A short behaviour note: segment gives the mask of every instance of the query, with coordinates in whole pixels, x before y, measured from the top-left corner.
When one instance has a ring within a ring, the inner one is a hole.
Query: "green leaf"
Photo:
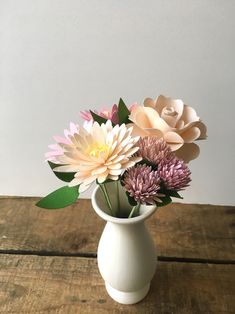
[[[45,197],[40,200],[40,201],[36,203],[36,206],[43,208],[50,209],[56,209],[63,208],[72,204],[76,202],[79,196],[79,186],[72,187],[64,186],[51,193]]]
[[[68,182],[72,181],[74,178],[75,172],[58,172],[53,170],[55,168],[61,165],[57,164],[56,164],[50,161],[48,161],[48,163],[51,168],[56,176],[58,178],[63,181]]]
[[[101,116],[100,116],[94,112],[90,110],[90,112],[94,121],[98,122],[100,126],[102,123],[106,123],[107,119]]]
[[[169,196],[181,199],[183,199],[183,197],[179,195],[177,191],[171,190],[167,190],[167,191],[169,195]]]
[[[165,206],[171,203],[172,201],[170,196],[166,195],[165,197],[161,197],[159,198],[163,201],[161,202],[157,202],[157,207],[160,207]]]
[[[130,111],[129,110],[122,99],[123,98],[120,98],[118,106],[118,112],[119,124],[125,123],[125,124],[129,122],[130,122],[128,118],[130,114]]]
[[[143,158],[142,160],[137,163],[138,164],[149,166],[151,166],[152,170],[156,171],[157,169],[157,164],[156,164],[152,162],[147,159],[145,159]]]
[[[131,206],[136,206],[137,204],[137,203],[134,198],[130,196],[128,192],[126,192],[126,193],[128,200],[128,201]]]

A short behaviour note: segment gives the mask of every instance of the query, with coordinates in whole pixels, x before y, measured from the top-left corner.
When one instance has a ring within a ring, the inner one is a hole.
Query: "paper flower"
[[[118,112],[118,107],[115,103],[110,110],[106,108],[104,108],[100,111],[98,112],[95,110],[94,109],[94,113],[104,118],[111,120],[114,125],[115,123],[115,125],[119,123]],[[80,114],[81,118],[86,121],[93,121],[93,118],[90,112],[91,111],[86,110],[85,111],[81,111]],[[130,112],[134,110],[137,106],[137,103],[133,103],[128,109]]]
[[[54,144],[52,144],[48,146],[52,151],[46,153],[45,156],[47,160],[52,161],[52,162],[56,160],[56,157],[64,155],[63,154],[63,149],[60,144],[63,144],[72,145],[72,143],[70,139],[70,136],[74,136],[74,134],[78,133],[78,125],[71,122],[69,130],[65,129],[64,132],[64,137],[60,136],[54,136],[54,140],[58,143]]]
[[[118,180],[123,171],[130,167],[134,166],[136,162],[140,161],[142,157],[133,156],[139,148],[134,146],[140,137],[131,137],[132,129],[128,129],[124,124],[113,127],[111,121],[109,120],[100,126],[97,122],[92,123],[90,129],[81,127],[79,130],[79,134],[75,133],[74,135],[69,136],[71,143],[63,143],[59,144],[63,150],[63,154],[55,158],[55,162],[63,165],[54,168],[54,171],[65,172],[76,172],[74,179],[70,182],[69,186],[75,186],[80,184],[79,191],[82,192],[89,188],[92,183],[96,180],[100,183],[102,183],[107,179]]]
[[[175,100],[160,95],[155,101],[149,98],[145,99],[143,107],[135,103],[128,108],[121,97],[117,105],[113,105],[111,109],[103,109],[99,111],[81,111],[81,117],[85,120],[82,127],[70,122],[70,128],[64,131],[64,136],[54,136],[56,143],[49,146],[51,150],[46,155],[50,167],[57,177],[68,184],[49,194],[37,203],[38,207],[49,208],[61,208],[73,204],[77,199],[80,193],[89,188],[93,182],[99,183],[105,199],[112,215],[118,215],[113,209],[105,183],[110,180],[121,181],[130,197],[128,197],[130,205],[138,203],[130,212],[129,219],[134,214],[138,214],[140,204],[152,204],[161,202],[161,207],[170,203],[172,197],[181,197],[177,192],[183,189],[189,185],[191,172],[185,163],[195,158],[199,152],[199,147],[192,141],[206,137],[206,128],[197,115],[194,109],[186,105],[180,100]]]
[[[155,204],[156,201],[161,202],[158,196],[165,196],[157,193],[160,188],[160,178],[158,175],[157,171],[153,171],[150,166],[142,165],[137,165],[126,171],[122,184],[123,184],[125,189],[129,194],[133,198],[134,198],[136,202],[143,204]]]
[[[143,137],[145,138],[140,138],[136,145],[140,148],[136,154],[144,159],[146,159],[155,164],[157,164],[163,159],[167,157],[172,153],[170,148],[164,140],[165,139],[154,137]]]
[[[191,173],[189,169],[182,159],[177,158],[176,156],[172,155],[171,157],[165,158],[158,164],[158,168],[157,171],[159,176],[163,180],[165,188],[169,190],[173,190],[178,191],[182,190],[186,187],[189,186],[189,182],[191,181],[190,176]]]
[[[182,100],[179,99],[175,100],[161,95],[155,100],[147,97],[144,102],[144,106],[139,106],[132,111],[129,118],[134,124],[133,134],[143,137],[148,136],[156,136],[164,139],[174,152],[175,151],[182,147],[186,143],[191,143],[198,139],[202,139],[206,138],[206,127],[200,120],[193,108],[184,104]],[[192,155],[192,159],[196,157]]]
[[[94,111],[96,114],[102,117],[112,121],[112,123],[117,124],[118,124],[118,108],[116,104],[114,104],[111,109],[111,112],[109,109],[105,108],[98,112],[95,109]],[[81,111],[80,114],[81,118],[86,121],[90,121],[94,119],[93,118],[90,112],[91,111],[86,110],[85,111]]]
[[[83,110],[85,111],[80,111],[80,116],[83,120],[88,121],[89,121],[93,120],[92,116],[89,110]],[[94,112],[98,114],[100,114],[95,111]]]

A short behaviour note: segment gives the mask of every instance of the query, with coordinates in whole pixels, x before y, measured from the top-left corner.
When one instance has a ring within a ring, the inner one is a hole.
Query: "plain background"
[[[79,111],[90,108],[99,108],[104,105],[110,106],[121,97],[129,104],[136,101],[140,102],[147,96],[154,98],[160,94],[182,99],[194,108],[208,127],[208,140],[200,142],[201,153],[198,159],[190,163],[193,181],[190,188],[183,193],[185,203],[235,204],[234,175],[235,147],[234,143],[235,129],[235,74],[234,70],[235,40],[235,1],[209,0],[129,1],[29,0],[0,0],[0,173],[0,195],[23,195],[42,196],[63,185],[53,174],[43,159],[49,143],[53,143],[52,135],[63,133],[63,129],[68,127],[70,121],[81,123]],[[89,197],[90,191],[82,196]]]

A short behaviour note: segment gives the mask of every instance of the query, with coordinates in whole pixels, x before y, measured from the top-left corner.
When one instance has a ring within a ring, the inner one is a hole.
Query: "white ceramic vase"
[[[140,208],[140,215],[132,218],[118,218],[110,216],[108,208],[102,192],[98,185],[92,195],[92,205],[98,215],[107,222],[99,242],[97,256],[99,270],[104,280],[108,294],[116,301],[123,304],[133,304],[142,300],[148,293],[150,286],[150,282],[154,275],[156,266],[157,259],[156,250],[152,239],[145,225],[145,220],[155,212],[157,206],[148,206],[142,205]],[[126,195],[120,185],[118,194],[117,187],[115,183],[108,183],[107,187],[110,198],[114,208],[117,209],[118,203],[117,199],[119,194],[119,203],[122,217],[127,217],[132,207],[129,204]]]

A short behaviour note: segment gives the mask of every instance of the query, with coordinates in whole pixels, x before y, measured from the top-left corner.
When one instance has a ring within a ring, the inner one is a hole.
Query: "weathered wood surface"
[[[46,252],[54,254],[87,254],[96,252],[99,238],[103,229],[104,223],[95,213],[91,206],[90,200],[80,200],[74,205],[64,209],[51,211],[37,208],[34,204],[39,198],[26,198],[4,197],[0,199],[0,251],[10,251]],[[178,204],[169,205],[159,209],[147,222],[150,231],[155,239],[158,255],[166,257],[188,258],[235,261],[235,207],[229,206],[221,206],[186,204]]]
[[[0,313],[64,313],[98,313],[102,314],[109,313],[128,313],[151,314],[157,313],[204,314],[234,313],[235,305],[235,287],[234,283],[235,273],[235,265],[219,265],[183,263],[159,262],[156,274],[153,280],[150,292],[146,298],[138,304],[130,306],[121,305],[113,301],[106,293],[103,282],[98,272],[96,259],[92,258],[68,257],[54,257],[11,255],[1,254],[0,259]]]

